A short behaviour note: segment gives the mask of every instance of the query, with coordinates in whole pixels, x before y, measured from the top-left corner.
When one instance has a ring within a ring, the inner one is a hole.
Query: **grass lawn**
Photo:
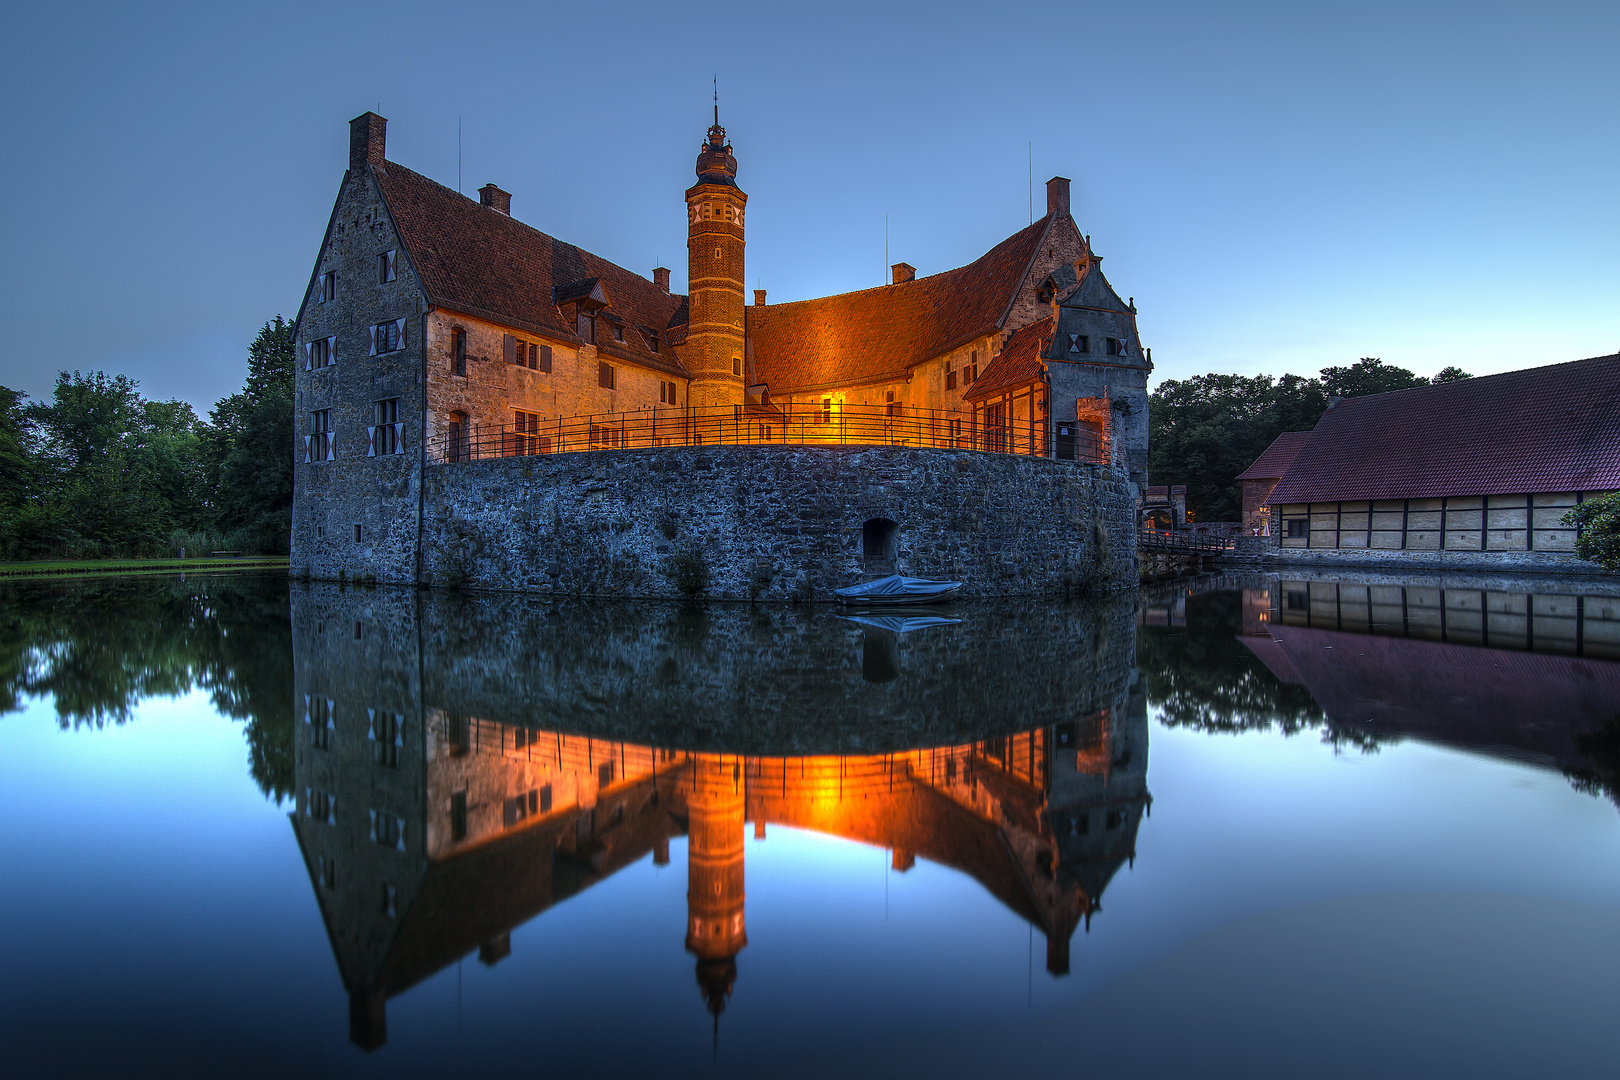
[[[0,562],[0,577],[17,577],[155,572],[162,573],[245,568],[260,569],[285,568],[288,564],[288,556],[266,556],[170,559],[45,560],[17,562]]]

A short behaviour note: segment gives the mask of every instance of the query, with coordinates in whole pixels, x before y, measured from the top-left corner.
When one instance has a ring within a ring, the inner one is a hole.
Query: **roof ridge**
[[[1468,385],[1477,385],[1483,382],[1513,376],[1524,376],[1531,373],[1546,372],[1551,369],[1609,359],[1620,359],[1620,352],[1573,360],[1546,364],[1454,380],[1446,383],[1426,383],[1376,393],[1342,397],[1340,407],[1351,402],[1360,402],[1414,391],[1435,390]]]
[[[832,299],[906,290],[906,286],[914,286],[933,281],[948,275],[970,270],[994,256],[1005,246],[1045,222],[1045,217],[1004,238],[970,262],[898,283],[886,283],[881,285],[789,301],[773,302],[765,306],[778,309],[790,308],[796,305],[815,303]]]

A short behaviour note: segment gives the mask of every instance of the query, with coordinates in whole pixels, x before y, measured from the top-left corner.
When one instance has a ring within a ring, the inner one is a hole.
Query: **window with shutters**
[[[1089,336],[1084,334],[1075,334],[1071,336],[1071,351],[1084,354],[1089,353],[1090,349]]]
[[[527,349],[527,367],[531,370],[538,370],[539,366],[538,362],[539,346],[531,343]]]
[[[521,410],[514,410],[514,419],[513,430],[505,451],[510,455],[528,455],[540,452],[539,428],[540,418],[538,414]]]
[[[319,369],[328,366],[334,362],[334,348],[335,338],[328,337],[310,342],[307,347],[309,351],[309,369]]]
[[[310,744],[314,749],[329,750],[331,735],[335,725],[334,718],[334,701],[317,696],[312,698],[306,698],[306,710],[305,721],[310,733]]]
[[[978,376],[979,362],[978,354],[977,350],[973,350],[970,355],[970,363],[963,371],[965,383],[969,385],[977,381]]]
[[[310,412],[310,433],[306,438],[306,462],[317,462],[334,460],[334,442],[331,424],[331,409],[323,409]]]
[[[955,390],[957,382],[957,374],[951,365],[951,361],[947,359],[944,366],[945,386],[946,390]]]
[[[335,300],[335,289],[336,275],[335,271],[329,271],[320,276],[318,288],[319,302],[323,303]]]
[[[371,456],[403,454],[402,424],[399,420],[398,398],[374,401],[373,424],[370,435],[371,444],[369,452]]]
[[[321,789],[305,786],[304,811],[305,816],[322,823],[330,825],[335,824],[335,800],[332,795]]]
[[[466,331],[460,327],[452,330],[452,375],[464,377],[467,375],[467,340]]]
[[[372,746],[374,763],[385,768],[397,769],[404,738],[404,715],[382,710],[367,710],[372,714],[369,735]]]
[[[533,362],[535,358],[534,351],[531,352],[531,366],[543,373],[550,373],[552,369],[552,350],[550,346],[542,345],[537,347],[537,364]]]
[[[824,398],[821,403],[821,408],[815,414],[815,422],[820,423],[830,423],[832,416],[832,398]]]
[[[616,369],[606,362],[599,362],[599,369],[598,376],[600,388],[616,389]]]
[[[394,249],[379,254],[378,259],[379,283],[388,283],[396,280],[396,257],[397,253]]]
[[[405,824],[402,818],[389,812],[374,809],[370,811],[371,827],[370,839],[381,846],[401,850],[405,849]]]
[[[672,381],[668,381],[660,380],[660,402],[672,406],[678,404],[677,384]]]
[[[742,360],[738,357],[734,357],[732,361],[733,376],[742,376]]]
[[[1125,354],[1123,343],[1120,339],[1110,337],[1105,339],[1106,351],[1107,355],[1112,356],[1120,356]]]
[[[398,351],[404,347],[404,320],[400,319],[377,324],[372,328],[373,342],[372,353],[377,355]]]

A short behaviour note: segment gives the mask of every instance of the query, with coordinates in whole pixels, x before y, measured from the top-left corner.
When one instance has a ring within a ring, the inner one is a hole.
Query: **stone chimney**
[[[916,269],[909,264],[902,262],[891,265],[892,283],[896,284],[913,281],[916,276]]]
[[[499,188],[494,183],[488,183],[479,189],[480,201],[483,206],[489,207],[510,216],[511,194]]]
[[[756,289],[754,292],[754,303],[756,307],[766,306],[766,299],[767,291],[764,289]]]
[[[369,111],[350,121],[351,132],[349,169],[358,170],[369,164],[380,169],[385,163],[385,141],[386,119]]]
[[[670,292],[670,269],[663,267],[656,267],[652,273],[652,278],[655,285],[667,294]]]
[[[1070,179],[1056,176],[1047,181],[1047,204],[1048,216],[1059,215],[1066,217],[1071,216],[1070,199]]]

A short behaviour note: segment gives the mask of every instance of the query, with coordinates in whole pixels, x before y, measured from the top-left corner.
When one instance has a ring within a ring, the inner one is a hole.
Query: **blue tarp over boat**
[[[855,586],[832,590],[840,603],[859,605],[888,605],[933,603],[952,599],[961,587],[963,582],[912,578],[899,575],[893,575]]]

